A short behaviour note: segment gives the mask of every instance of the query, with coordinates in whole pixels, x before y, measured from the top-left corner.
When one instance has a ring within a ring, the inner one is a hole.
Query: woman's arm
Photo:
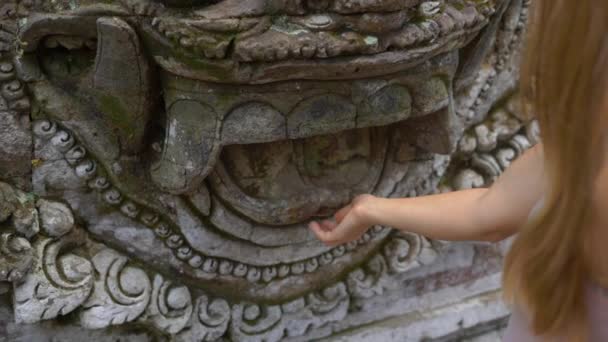
[[[320,240],[329,245],[338,245],[358,238],[372,225],[383,225],[441,240],[467,240],[498,241],[515,233],[520,226],[524,224],[532,207],[542,195],[544,186],[542,148],[539,144],[525,153],[513,163],[490,188],[465,190],[442,194],[410,198],[387,199],[366,195],[359,196],[350,204],[336,213],[336,221],[311,222],[310,227]]]

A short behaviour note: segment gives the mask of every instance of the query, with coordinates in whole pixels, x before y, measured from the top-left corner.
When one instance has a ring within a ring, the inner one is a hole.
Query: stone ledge
[[[503,321],[507,319],[509,312],[502,300],[502,293],[499,287],[500,274],[495,274],[470,284],[454,287],[437,292],[430,295],[412,299],[411,302],[428,302],[429,308],[425,310],[414,311],[379,322],[358,328],[321,340],[325,342],[369,341],[398,342],[421,341],[456,341],[476,333],[474,328],[501,325]],[[409,303],[413,306],[420,306],[419,304]]]

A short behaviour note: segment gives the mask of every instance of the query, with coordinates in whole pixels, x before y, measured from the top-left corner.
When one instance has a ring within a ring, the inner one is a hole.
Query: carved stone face
[[[310,220],[327,216],[358,194],[367,193],[390,197],[414,196],[435,191],[449,159],[470,120],[482,114],[503,89],[496,89],[488,102],[477,96],[489,77],[487,64],[501,65],[508,54],[523,3],[513,0],[430,0],[172,0],[68,1],[43,2],[29,9],[20,7],[19,34],[20,50],[15,62],[21,78],[27,81],[35,103],[36,151],[43,160],[63,160],[43,165],[35,171],[34,184],[41,193],[58,194],[68,201],[95,237],[158,269],[180,275],[187,282],[211,292],[254,301],[285,300],[330,284],[381,248],[395,248],[387,243],[388,229],[378,226],[354,243],[329,249],[318,242],[305,227]],[[404,242],[412,253],[420,249],[420,238]]]

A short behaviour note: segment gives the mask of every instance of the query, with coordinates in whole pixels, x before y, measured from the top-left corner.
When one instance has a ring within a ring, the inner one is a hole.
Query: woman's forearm
[[[546,187],[543,167],[542,146],[539,144],[525,153],[508,168],[490,188],[465,190],[423,197],[390,199],[371,197],[363,209],[364,215],[369,217],[369,222],[419,234],[441,240],[469,240],[498,241],[515,233],[526,221],[530,210],[540,198]]]
[[[479,210],[484,208],[480,203],[489,189],[474,189],[414,198],[398,198],[392,199],[371,197],[365,205],[366,214],[373,224],[387,226],[404,231],[420,234],[434,239],[445,240],[463,240],[496,241],[502,239],[513,233],[504,227],[491,226],[479,219]]]
[[[487,189],[474,189],[421,197],[388,199],[365,195],[358,196],[348,205],[339,210],[335,215],[335,222],[327,220],[321,222],[311,221],[310,227],[320,240],[330,245],[337,245],[348,242],[359,237],[372,225],[382,225],[440,240],[463,240],[498,241],[515,233],[526,221],[533,206],[540,199],[546,188],[541,145],[531,149],[519,158]]]

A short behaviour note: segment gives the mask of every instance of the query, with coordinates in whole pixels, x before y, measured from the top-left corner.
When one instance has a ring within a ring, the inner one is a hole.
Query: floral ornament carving
[[[190,289],[186,286],[174,283],[158,273],[150,274],[133,264],[128,257],[90,240],[83,230],[74,225],[74,218],[70,209],[65,204],[44,199],[38,199],[32,209],[40,219],[42,229],[32,245],[28,240],[13,233],[3,233],[0,240],[0,267],[11,266],[11,272],[1,273],[8,280],[14,282],[14,312],[17,323],[32,323],[53,319],[76,311],[81,325],[88,328],[102,328],[136,321],[149,325],[182,341],[213,341],[227,335],[236,340],[277,341],[288,336],[302,336],[312,329],[347,316],[350,298],[346,285],[342,282],[286,303],[275,305],[248,303],[229,304],[226,300],[199,293],[198,297],[193,298]],[[4,184],[2,193],[5,199],[19,191]],[[92,257],[87,256],[86,250],[96,251]],[[4,210],[3,219],[9,218],[8,210]]]
[[[0,281],[17,281],[23,278],[33,265],[34,259],[34,251],[32,245],[26,238],[34,235],[39,231],[38,215],[35,209],[33,197],[0,181],[0,230],[5,224],[10,231],[4,232],[0,235]]]
[[[118,325],[135,320],[144,312],[150,300],[152,289],[152,285],[146,273],[140,269],[126,264],[129,259],[110,249],[106,249],[94,256],[92,262],[99,277],[95,280],[93,293],[83,305],[83,309],[80,313],[80,319],[83,326],[90,328],[102,328],[112,325]]]
[[[392,275],[404,273],[421,266],[430,264],[437,258],[441,245],[437,242],[432,242],[424,237],[413,234],[394,231],[381,252],[376,254],[363,265],[350,273],[347,278],[348,291],[354,299],[366,299],[383,294],[386,285]]]
[[[475,125],[468,130],[458,144],[458,155],[452,162],[446,177],[446,181],[441,191],[450,191],[487,186],[497,179],[510,164],[526,150],[538,143],[540,139],[538,123],[533,120],[526,120],[520,117],[521,110],[518,106],[519,97],[515,94],[510,96],[506,106],[498,108],[491,112],[487,119]]]
[[[146,311],[148,319],[157,329],[168,332],[170,334],[175,334],[184,329],[191,317],[193,310],[193,305],[190,290],[185,286],[177,286],[157,273],[154,278],[150,305],[148,307]]]
[[[207,295],[202,295],[194,302],[194,312],[191,318],[190,327],[185,330],[176,337],[180,341],[214,341],[220,338],[226,333],[231,316],[230,306],[227,301],[220,299],[210,299]]]
[[[0,236],[0,281],[14,282],[19,280],[25,276],[32,266],[34,261],[33,249],[30,243],[27,239],[15,235],[10,233],[5,233]]]
[[[69,253],[69,248],[77,244],[84,239],[83,233],[75,232],[59,240],[41,237],[35,242],[34,247],[36,254],[36,263],[31,273],[28,274],[22,282],[14,283],[14,307],[15,318],[18,323],[32,323],[53,318],[70,313],[82,304],[90,294],[93,283],[93,268],[90,261],[78,255]]]
[[[143,270],[124,255],[90,240],[82,229],[74,226],[74,218],[69,207],[63,203],[29,197],[5,184],[0,183],[1,194],[4,200],[0,212],[4,221],[11,222],[15,211],[25,203],[40,227],[34,244],[19,235],[18,231],[2,234],[1,265],[13,265],[18,260],[14,256],[8,257],[8,253],[20,253],[19,265],[12,266],[13,272],[15,300],[15,316],[18,322],[31,323],[54,318],[75,311],[81,325],[92,329],[137,322],[149,325],[181,341],[213,341],[226,336],[234,340],[261,341],[276,341],[289,337],[305,336],[314,329],[342,320],[353,310],[359,307],[358,300],[369,298],[383,294],[391,277],[431,263],[438,256],[440,243],[415,235],[393,231],[376,254],[348,274],[344,280],[319,291],[315,291],[290,301],[273,305],[245,302],[229,303],[226,299],[214,297],[170,280],[163,275]],[[481,167],[473,159],[478,155],[489,155],[496,160],[495,174],[499,174],[509,161],[535,142],[539,134],[535,123],[525,124],[514,115],[512,110],[503,110],[493,114],[487,134],[480,126],[489,124],[483,122],[473,128],[460,143],[461,158],[452,160],[450,175],[470,169],[490,178],[494,174]],[[47,122],[36,126],[41,133],[52,132],[58,143],[68,141],[71,149],[75,144],[69,135],[56,137],[59,132],[53,124]],[[467,150],[467,137],[475,133],[475,148]],[[18,275],[26,273],[30,272],[17,282]],[[89,256],[86,250],[95,252]]]

